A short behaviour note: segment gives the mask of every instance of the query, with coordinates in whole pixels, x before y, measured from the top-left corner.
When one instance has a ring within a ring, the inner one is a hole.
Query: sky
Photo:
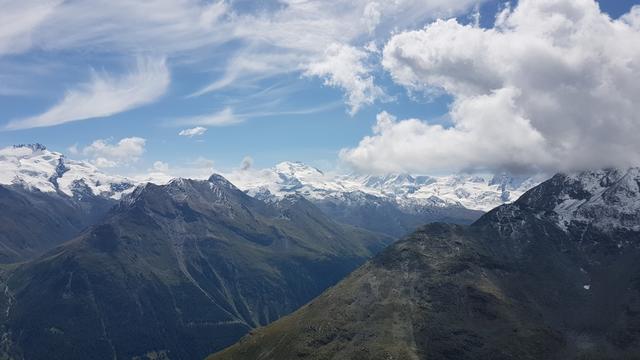
[[[152,0],[137,2],[121,0],[0,0],[0,146],[39,142],[74,159],[87,160],[107,172],[129,175],[157,173],[191,177],[242,167],[270,167],[281,161],[301,161],[322,169],[371,173],[405,172],[435,175],[456,172],[542,172],[636,165],[640,156],[640,81],[640,42],[640,1],[551,0],[487,1],[471,0],[422,0],[250,1]]]

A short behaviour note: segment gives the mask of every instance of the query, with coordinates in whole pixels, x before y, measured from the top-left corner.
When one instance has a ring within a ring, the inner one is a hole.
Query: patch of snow
[[[61,153],[50,151],[40,144],[30,144],[26,145],[17,145],[0,149],[0,184],[9,185],[20,185],[31,190],[38,190],[42,192],[61,192],[69,196],[82,196],[82,192],[88,190],[94,195],[109,197],[115,199],[120,199],[122,195],[133,191],[134,183],[130,180],[123,177],[108,175],[101,172],[93,165],[86,162],[70,160],[64,157]]]
[[[564,175],[562,192],[556,198],[557,204],[553,210],[556,215],[558,226],[567,231],[569,226],[573,223],[587,224],[606,231],[617,229],[625,229],[631,231],[640,231],[640,168],[633,167],[628,169],[612,169]]]

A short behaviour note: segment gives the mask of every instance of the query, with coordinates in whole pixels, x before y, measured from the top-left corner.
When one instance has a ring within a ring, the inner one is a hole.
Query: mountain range
[[[339,221],[397,237],[408,234],[422,224],[437,221],[465,224],[469,224],[478,218],[485,212],[503,203],[513,201],[526,191],[543,180],[543,176],[516,177],[503,174],[495,176],[457,175],[435,177],[431,176],[414,176],[407,174],[392,174],[380,176],[346,175],[326,174],[317,169],[298,162],[283,162],[270,169],[238,171],[226,175],[232,182],[253,196],[266,200],[275,199],[291,194],[302,195],[335,219]]]
[[[422,224],[434,221],[468,224],[479,217],[490,204],[509,201],[536,182],[535,178],[451,176],[443,177],[400,175],[377,176],[329,175],[300,163],[281,163],[272,169],[236,171],[227,175],[239,188],[218,174],[204,180],[174,179],[162,184],[142,183],[123,177],[107,175],[88,162],[69,159],[36,143],[0,149],[0,204],[4,205],[0,215],[0,285],[4,290],[0,297],[0,357],[14,359],[91,358],[198,359],[231,345],[246,334],[287,315],[334,285],[401,235],[409,233]],[[573,218],[563,212],[562,220],[569,228]]]
[[[42,253],[77,235],[86,227],[100,220],[122,195],[133,191],[135,184],[125,178],[103,174],[95,167],[87,162],[68,160],[62,154],[50,151],[40,144],[29,144],[0,149],[0,235],[0,263],[9,263],[26,260]]]
[[[61,153],[48,150],[44,145],[35,143],[16,145],[0,149],[0,185],[20,185],[26,189],[35,190],[45,193],[61,193],[71,197],[78,196],[91,195],[114,199],[120,199],[122,195],[131,192],[137,183],[124,177],[105,174],[89,162],[83,161],[70,160]]]
[[[397,237],[408,234],[423,224],[436,221],[469,224],[485,212],[498,205],[515,200],[525,191],[541,181],[543,177],[515,177],[504,174],[496,176],[475,176],[463,174],[437,177],[394,174],[379,176],[346,175],[326,174],[317,169],[298,162],[283,162],[272,168],[257,170],[252,169],[235,171],[223,174],[230,181],[253,197],[269,202],[294,194],[304,196],[336,221]],[[49,150],[41,144],[26,144],[0,149],[0,184],[53,195],[57,194],[64,198],[87,199],[84,203],[91,203],[90,198],[105,199],[113,204],[124,195],[132,192],[135,186],[145,184],[135,179],[105,174],[89,162],[72,160],[57,152]],[[166,184],[165,177],[156,184]]]
[[[165,185],[145,184],[127,195],[100,221],[84,231],[77,237],[32,260],[3,268],[0,318],[3,356],[16,359],[81,359],[146,358],[197,359],[231,344],[251,329],[266,324],[294,310],[346,275],[393,240],[389,237],[334,222],[301,196],[289,196],[275,203],[265,203],[249,196],[217,174],[206,180],[176,179]]]
[[[294,313],[266,327],[253,332],[231,348],[212,356],[210,360],[239,359],[638,359],[640,346],[640,168],[591,171],[568,175],[559,174],[527,192],[513,203],[497,207],[469,226],[438,223],[427,225],[382,252],[339,283]]]

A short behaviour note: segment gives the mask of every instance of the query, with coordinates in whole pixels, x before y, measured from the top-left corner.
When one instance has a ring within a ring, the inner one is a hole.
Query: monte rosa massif
[[[283,162],[270,169],[258,169],[238,170],[222,174],[235,185],[252,196],[265,200],[282,198],[287,195],[298,194],[313,202],[346,205],[373,203],[377,206],[391,205],[404,213],[415,214],[427,209],[457,209],[462,211],[461,220],[467,222],[474,220],[481,214],[503,203],[512,202],[526,191],[544,180],[544,176],[520,177],[504,174],[484,176],[462,174],[443,176],[415,176],[407,174],[391,174],[382,176],[330,174],[299,162]],[[0,149],[0,185],[18,185],[43,192],[59,192],[71,196],[88,192],[94,195],[118,200],[143,182],[134,178],[106,174],[88,161],[71,160],[61,153],[50,150],[40,144],[25,144]],[[160,181],[150,181],[159,184],[168,182],[169,177],[163,177]]]

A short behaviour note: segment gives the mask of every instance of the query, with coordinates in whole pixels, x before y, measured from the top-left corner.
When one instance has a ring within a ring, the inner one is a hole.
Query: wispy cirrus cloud
[[[171,121],[172,125],[195,126],[204,128],[204,126],[213,127],[227,126],[237,124],[245,121],[245,118],[235,115],[233,110],[230,106],[223,109],[223,110],[209,114],[186,117],[176,119]]]
[[[244,122],[249,119],[279,116],[286,116],[307,115],[327,111],[341,106],[341,102],[338,101],[307,108],[270,110],[271,105],[263,104],[257,105],[264,110],[246,109],[244,112],[238,113],[231,107],[227,107],[222,110],[208,114],[198,115],[179,118],[167,121],[166,126],[194,126],[196,127],[184,129],[179,132],[179,136],[196,136],[204,134],[208,127],[220,127],[236,125]]]
[[[461,0],[453,1],[431,0],[407,0],[391,2],[382,2],[366,0],[340,0],[331,2],[285,1],[276,10],[233,17],[232,24],[234,38],[245,42],[226,63],[226,69],[220,77],[189,96],[201,96],[240,83],[250,82],[260,78],[295,72],[324,80],[327,85],[341,89],[344,93],[349,112],[353,115],[365,106],[387,97],[383,90],[376,82],[373,63],[377,63],[377,56],[367,49],[372,41],[385,42],[393,31],[421,24],[427,19],[457,14],[484,0]]]
[[[253,5],[247,10],[234,1],[166,0],[133,1],[121,0],[80,0],[76,1],[42,0],[0,1],[0,54],[18,54],[36,50],[48,53],[77,50],[119,57],[151,52],[165,55],[175,61],[208,68],[223,68],[219,75],[201,88],[192,90],[191,96],[200,96],[225,89],[236,84],[270,78],[284,74],[304,74],[322,79],[328,84],[343,91],[351,114],[385,96],[374,75],[374,70],[379,63],[378,56],[364,50],[371,41],[384,43],[393,31],[419,26],[427,19],[458,14],[485,0],[417,0],[387,1],[358,0],[314,1],[278,1],[276,6]],[[36,117],[28,120],[34,125],[51,122],[54,117],[80,117],[58,115],[71,111],[62,103],[43,119]],[[27,126],[23,122],[12,127]]]
[[[220,43],[229,39],[233,32],[229,31],[218,32],[226,25],[222,20],[229,10],[229,4],[225,1],[204,2],[197,0],[161,0],[139,1],[115,0],[85,0],[73,1],[51,0],[24,0],[18,1],[0,0],[1,11],[0,16],[0,55],[5,48],[12,53],[24,52],[36,48],[50,51],[71,49],[92,48],[96,51],[125,53],[147,50],[169,54],[203,47]]]
[[[164,58],[139,58],[135,69],[124,75],[119,76],[100,72],[92,71],[91,80],[68,91],[60,102],[41,114],[35,116],[13,120],[4,126],[5,130],[13,130],[53,126],[75,121],[105,117],[129,110],[156,101],[164,94],[170,84],[170,74]]]
[[[0,13],[0,55],[20,53],[31,48],[33,44],[33,33],[45,22],[47,18],[54,14],[55,10],[62,2],[62,0],[34,0],[12,1],[1,0],[0,3],[1,12]]]

